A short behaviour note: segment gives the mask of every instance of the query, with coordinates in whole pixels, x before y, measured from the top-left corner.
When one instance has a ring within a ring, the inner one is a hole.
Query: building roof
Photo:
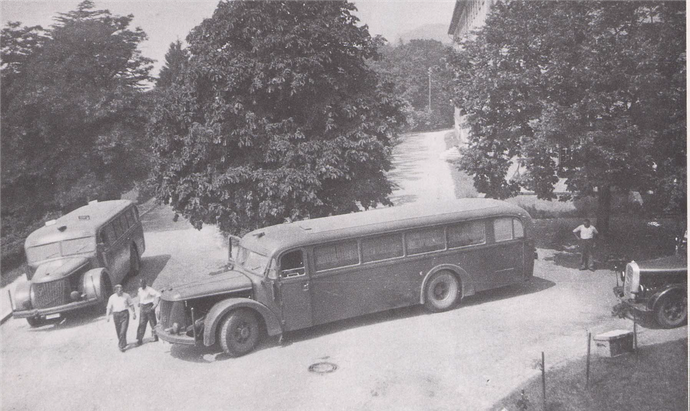
[[[118,213],[131,205],[133,201],[127,200],[111,200],[113,201],[92,202],[56,219],[54,224],[41,227],[30,234],[25,241],[25,247],[30,247],[42,244],[46,244],[64,240],[85,237],[94,236],[99,228]]]
[[[250,232],[242,238],[242,245],[266,255],[272,255],[291,248],[380,233],[384,230],[391,231],[479,218],[496,215],[514,215],[529,220],[529,216],[522,208],[503,201],[482,198],[445,201],[411,204],[301,221],[271,226]]]

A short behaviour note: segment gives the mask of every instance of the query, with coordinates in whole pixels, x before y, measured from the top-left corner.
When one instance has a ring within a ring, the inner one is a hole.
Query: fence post
[[[546,410],[546,389],[545,368],[545,359],[544,352],[541,353],[542,359],[541,369],[542,371],[542,384],[543,404],[543,409]]]
[[[585,387],[588,388],[589,379],[590,371],[590,361],[591,341],[591,332],[588,332],[587,350],[586,369],[586,383]]]

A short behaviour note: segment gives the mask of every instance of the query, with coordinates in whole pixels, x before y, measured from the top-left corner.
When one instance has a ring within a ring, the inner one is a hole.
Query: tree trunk
[[[595,226],[599,232],[604,234],[608,233],[609,229],[609,222],[611,207],[611,188],[608,184],[604,186],[600,186],[598,192],[598,197],[597,220]]]

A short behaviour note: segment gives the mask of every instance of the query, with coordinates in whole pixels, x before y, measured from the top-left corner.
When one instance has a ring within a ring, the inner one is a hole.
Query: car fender
[[[97,268],[87,271],[82,277],[82,287],[83,293],[86,297],[87,300],[93,300],[95,299],[104,300],[110,297],[104,294],[104,290],[101,289],[102,284],[101,280],[101,276],[107,276],[109,279],[109,275],[104,268]]]
[[[667,286],[662,290],[654,294],[650,299],[648,303],[648,307],[653,311],[656,311],[657,304],[664,296],[678,292],[680,292],[684,295],[687,295],[687,286],[683,284],[672,284]]]
[[[460,278],[461,284],[461,298],[475,294],[475,291],[469,276],[465,270],[458,266],[453,264],[443,264],[434,267],[426,274],[422,282],[419,303],[424,304],[425,300],[425,295],[424,291],[430,277],[437,272],[445,270],[450,271]]]
[[[282,328],[278,319],[266,306],[254,300],[246,298],[230,298],[216,303],[207,314],[204,323],[204,332],[203,330],[204,345],[210,346],[215,343],[218,325],[228,312],[240,308],[246,308],[251,309],[259,314],[262,318],[266,326],[266,331],[269,336],[273,336],[282,334]]]
[[[30,309],[32,305],[31,302],[31,291],[32,281],[20,281],[17,285],[14,291],[11,296],[12,310],[15,311],[20,311]]]

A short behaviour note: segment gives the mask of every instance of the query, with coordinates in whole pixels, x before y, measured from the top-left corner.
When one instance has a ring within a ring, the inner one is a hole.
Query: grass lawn
[[[639,347],[637,354],[627,354],[614,358],[598,357],[594,351],[594,343],[591,357],[589,386],[586,386],[586,358],[582,358],[555,369],[550,369],[546,358],[546,410],[551,411],[605,411],[614,410],[637,411],[688,410],[688,386],[687,339],[658,344]],[[543,403],[541,375],[525,382],[524,387],[518,389],[492,407],[495,410],[544,410]],[[528,402],[526,407],[519,406],[523,391]]]

